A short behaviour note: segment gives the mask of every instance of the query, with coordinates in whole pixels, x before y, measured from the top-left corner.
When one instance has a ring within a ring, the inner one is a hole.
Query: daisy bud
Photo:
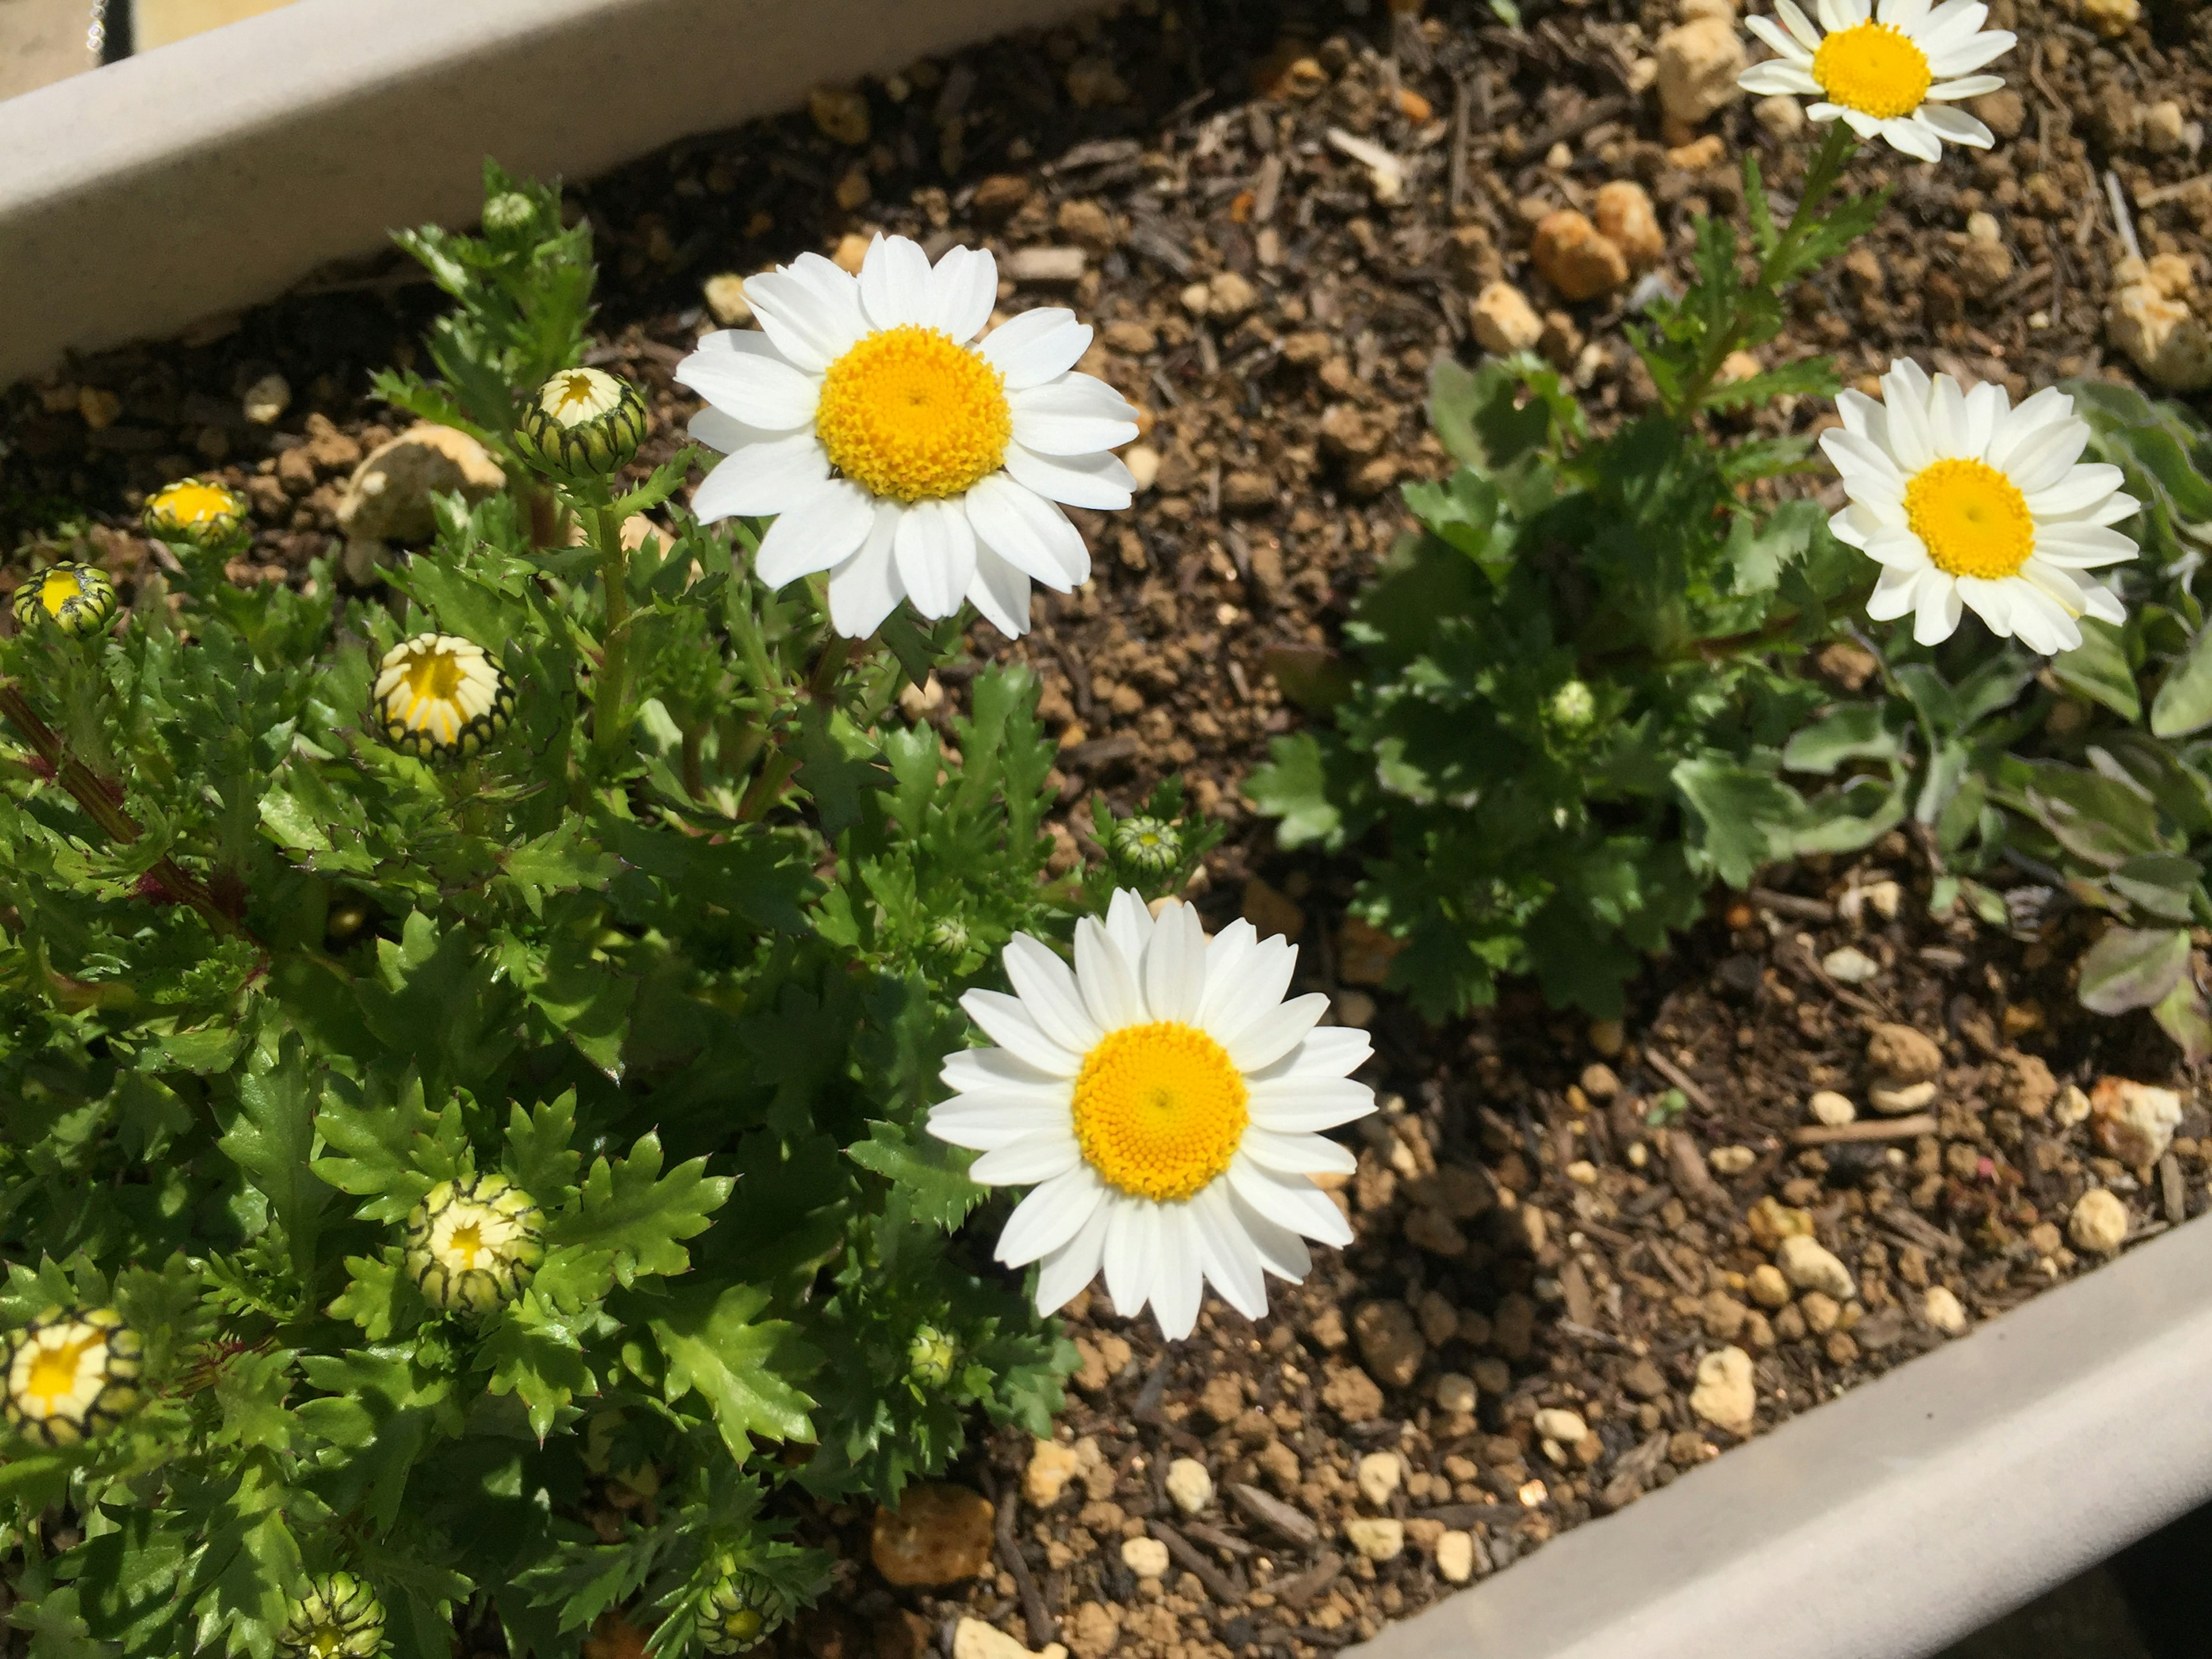
[[[925,1325],[918,1328],[909,1343],[908,1351],[909,1379],[927,1389],[941,1388],[950,1382],[958,1354],[957,1346],[952,1340],[933,1326]]]
[[[115,612],[117,598],[112,582],[102,570],[83,562],[66,562],[55,564],[16,589],[12,603],[13,613],[19,625],[27,629],[43,619],[70,637],[85,637],[105,629]]]
[[[472,757],[507,729],[514,707],[514,689],[496,659],[471,641],[457,636],[424,634],[401,642],[382,658],[372,694],[371,720],[390,745],[423,761],[452,761]]]
[[[543,1215],[529,1194],[498,1174],[438,1183],[411,1212],[405,1224],[407,1273],[433,1306],[449,1312],[483,1315],[514,1300],[527,1285],[543,1258]]]
[[[632,384],[596,368],[579,368],[562,371],[548,380],[526,407],[514,434],[516,445],[525,458],[546,473],[574,483],[593,480],[617,471],[634,457],[645,434],[648,416],[642,397]]]
[[[1152,874],[1164,874],[1174,870],[1183,854],[1181,837],[1174,824],[1152,817],[1139,816],[1118,821],[1112,832],[1111,845],[1115,856],[1129,867]]]
[[[1547,707],[1547,712],[1552,723],[1563,732],[1577,734],[1587,731],[1595,720],[1596,713],[1595,700],[1589,686],[1580,679],[1568,680],[1554,692]]]
[[[138,1334],[112,1309],[69,1310],[52,1307],[7,1340],[3,1412],[8,1424],[27,1437],[55,1447],[74,1445],[112,1428],[139,1403],[142,1346]]]
[[[945,917],[933,923],[927,936],[927,945],[933,952],[947,960],[957,960],[970,949],[970,934],[963,922],[958,917]]]
[[[243,495],[221,483],[191,477],[167,485],[148,499],[143,517],[147,533],[162,541],[205,548],[221,544],[235,536],[246,522],[251,505]]]
[[[373,1659],[384,1651],[385,1611],[375,1592],[349,1572],[339,1571],[311,1578],[306,1593],[289,1601],[286,1620],[276,1638],[276,1651],[285,1659]]]
[[[536,218],[536,207],[528,196],[520,191],[507,191],[492,198],[485,204],[482,222],[483,229],[489,237],[513,237],[532,229]]]
[[[760,1576],[727,1562],[723,1577],[702,1595],[698,1616],[706,1653],[716,1656],[736,1655],[757,1646],[771,1627],[772,1615],[778,1611],[779,1598],[773,1586]]]

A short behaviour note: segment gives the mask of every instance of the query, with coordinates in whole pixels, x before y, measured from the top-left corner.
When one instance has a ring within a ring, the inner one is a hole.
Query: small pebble
[[[1933,1080],[1899,1085],[1877,1085],[1868,1091],[1869,1103],[1877,1113],[1886,1115],[1903,1115],[1924,1109],[1936,1100],[1938,1085]]]
[[[1708,1163],[1716,1172],[1727,1176],[1739,1175],[1750,1169],[1756,1161],[1756,1154],[1749,1148],[1737,1144],[1717,1148],[1708,1156]]]
[[[1188,1456],[1175,1459],[1170,1465],[1164,1482],[1170,1499],[1186,1515],[1197,1515],[1213,1499],[1214,1485],[1204,1464]]]
[[[1783,1240],[1776,1254],[1776,1265],[1790,1283],[1801,1290],[1820,1291],[1839,1301],[1850,1300],[1856,1295],[1856,1283],[1845,1263],[1814,1239],[1800,1234]]]
[[[1439,1409],[1450,1413],[1470,1413],[1474,1411],[1479,1399],[1479,1391],[1474,1379],[1465,1375],[1455,1372],[1444,1372],[1437,1376],[1433,1386],[1433,1398]]]
[[[1857,1115],[1856,1107],[1848,1097],[1833,1091],[1823,1090],[1814,1093],[1807,1103],[1809,1114],[1819,1123],[1831,1127],[1839,1127],[1855,1121]]]
[[[1933,1285],[1923,1294],[1923,1313],[1927,1323],[1933,1328],[1947,1335],[1958,1335],[1966,1331],[1969,1322],[1966,1311],[1955,1295],[1947,1286]]]
[[[1791,1300],[1791,1287],[1780,1270],[1771,1264],[1761,1263],[1748,1276],[1747,1290],[1753,1300],[1759,1305],[1769,1310],[1779,1310]]]
[[[1380,1451],[1364,1455],[1356,1465],[1355,1481],[1360,1494],[1371,1507],[1383,1509],[1403,1482],[1404,1463],[1395,1452]]]
[[[1389,1517],[1355,1517],[1346,1522],[1343,1529],[1347,1542],[1359,1554],[1372,1562],[1389,1561],[1401,1553],[1404,1547],[1404,1526],[1401,1521]]]
[[[1464,1583],[1472,1577],[1474,1565],[1474,1539],[1470,1532],[1455,1529],[1444,1531],[1438,1538],[1435,1547],[1435,1559],[1438,1574],[1448,1583]]]
[[[258,379],[247,389],[241,401],[242,414],[248,422],[258,425],[272,425],[284,412],[291,401],[292,391],[288,380],[280,374],[271,373]]]
[[[2124,1204],[2111,1192],[2103,1188],[2091,1188],[2076,1202],[2068,1224],[2068,1237],[2078,1249],[2098,1254],[2111,1254],[2119,1249],[2130,1230],[2130,1218]]]
[[[1126,1539],[1122,1543],[1121,1552],[1122,1562],[1139,1579],[1158,1579],[1164,1576],[1170,1565],[1170,1553],[1165,1543],[1147,1536]]]
[[[1568,1447],[1579,1443],[1589,1432],[1584,1419],[1575,1412],[1563,1408],[1552,1407],[1539,1410],[1533,1423],[1539,1435]]]
[[[1757,1399],[1752,1358],[1743,1349],[1731,1346],[1707,1353],[1698,1364],[1697,1384],[1688,1401],[1692,1410],[1698,1418],[1732,1434],[1747,1435],[1754,1422]]]
[[[1828,975],[1839,982],[1854,985],[1867,982],[1876,977],[1881,971],[1879,963],[1855,947],[1847,945],[1829,952],[1822,958],[1821,966]]]

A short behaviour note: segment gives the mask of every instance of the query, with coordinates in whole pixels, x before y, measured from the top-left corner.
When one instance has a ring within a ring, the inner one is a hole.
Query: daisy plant
[[[1081,580],[1088,554],[1060,504],[1125,501],[1125,404],[1074,373],[1090,331],[1063,311],[990,324],[997,280],[988,254],[884,240],[856,279],[806,255],[755,281],[766,331],[704,345],[685,365],[715,399],[689,445],[665,392],[583,361],[589,237],[556,193],[489,169],[483,233],[404,239],[452,296],[428,368],[379,380],[404,407],[476,431],[507,467],[510,489],[438,503],[430,544],[401,553],[362,591],[343,579],[334,545],[301,581],[241,586],[254,532],[236,473],[179,480],[148,501],[157,546],[126,586],[81,538],[17,572],[0,634],[0,1583],[39,1651],[439,1658],[496,1624],[514,1652],[568,1652],[618,1609],[663,1659],[744,1651],[829,1583],[829,1561],[791,1538],[795,1486],[817,1503],[896,1503],[908,1480],[942,1474],[980,1421],[1045,1435],[1076,1355],[1036,1299],[1033,1270],[993,1260],[994,1164],[928,1133],[965,1048],[964,999],[1079,919],[1179,890],[1219,828],[1191,822],[1164,785],[1125,825],[1101,802],[1089,868],[1057,864],[1055,751],[1022,665],[963,661],[936,724],[908,725],[899,693],[958,655],[979,616],[1003,634],[1025,624],[1030,580]],[[1212,948],[1188,911],[1115,910],[1099,997],[1140,971],[1181,1046],[1097,1030],[1121,1068],[1082,1095],[1151,1134],[1146,1067],[1174,1064],[1207,1119],[1221,1186],[1169,1269],[1115,1235],[1109,1279],[1181,1318],[1197,1273],[1254,1308],[1336,1212],[1290,1173],[1341,1158],[1310,1131],[1365,1096],[1306,1000],[1277,1008],[1288,951],[1231,931]]]

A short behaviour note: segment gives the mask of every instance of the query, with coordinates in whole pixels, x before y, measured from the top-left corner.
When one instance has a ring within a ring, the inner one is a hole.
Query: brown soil
[[[1421,21],[1245,2],[1170,21],[1156,3],[973,52],[864,89],[872,131],[859,148],[825,137],[805,113],[682,144],[575,192],[601,234],[603,361],[655,387],[665,447],[689,412],[666,374],[704,326],[701,282],[883,229],[947,242],[1085,250],[1079,281],[1006,286],[1004,307],[1072,303],[1101,330],[1090,367],[1143,404],[1157,473],[1131,514],[1081,516],[1097,575],[1074,597],[1038,596],[1036,631],[1012,646],[979,627],[979,652],[1026,658],[1042,673],[1076,840],[1092,787],[1123,799],[1174,769],[1232,827],[1200,902],[1301,937],[1307,981],[1375,1031],[1387,1111],[1364,1127],[1360,1173],[1343,1192],[1359,1238],[1254,1328],[1217,1303],[1173,1352],[1093,1297],[1073,1323],[1086,1357],[1062,1431],[1081,1468],[1049,1510],[1019,1497],[1033,1447],[994,1441],[953,1476],[1015,1506],[991,1571],[942,1594],[889,1588],[868,1564],[867,1516],[835,1511],[806,1522],[843,1553],[846,1593],[781,1644],[787,1652],[912,1654],[971,1616],[1087,1658],[1332,1650],[1440,1595],[1438,1540],[1467,1532],[1477,1577],[1737,1443],[1690,1407],[1702,1358],[1732,1345],[1751,1357],[1761,1428],[1943,1340],[1927,1309],[1940,1284],[1978,1321],[2086,1267],[2063,1230],[2086,1186],[2121,1194],[2137,1240],[2203,1210],[2211,1124],[2148,1023],[2081,1016],[2065,981],[2079,918],[2014,939],[1921,915],[1928,874],[1899,837],[1856,864],[1770,872],[1770,890],[1728,904],[1637,987],[1626,1031],[1585,1029],[1520,994],[1492,1015],[1440,1033],[1361,987],[1360,941],[1339,933],[1349,871],[1273,854],[1237,785],[1292,717],[1267,671],[1270,647],[1327,644],[1362,577],[1407,523],[1394,484],[1443,469],[1419,410],[1429,363],[1440,350],[1469,356],[1468,295],[1502,274],[1547,315],[1545,345],[1602,417],[1638,406],[1641,380],[1620,333],[1622,295],[1568,307],[1528,265],[1534,222],[1619,177],[1650,188],[1678,278],[1693,215],[1741,212],[1736,158],[1750,146],[1786,194],[1808,149],[1730,105],[1698,143],[1669,144],[1634,69],[1673,15],[1662,4],[1534,12],[1524,34],[1462,3]],[[2112,371],[2100,319],[2120,241],[2098,182],[2114,171],[2144,250],[2203,258],[2212,195],[2194,148],[2154,152],[2148,107],[2212,108],[2205,15],[2173,4],[2108,43],[2056,6],[1996,0],[1992,23],[2021,30],[2008,91],[1982,101],[2000,145],[1926,169],[1874,151],[1853,176],[1898,192],[1876,237],[1808,292],[1771,362],[1828,349],[1854,380],[1903,351],[2021,393],[2063,375]],[[9,545],[91,507],[86,535],[125,578],[148,556],[131,527],[144,490],[188,471],[215,471],[252,493],[261,528],[240,580],[292,577],[329,544],[337,490],[386,416],[364,400],[368,371],[406,355],[435,296],[388,260],[336,274],[192,342],[105,355],[9,398],[0,527]],[[1928,1125],[1825,1146],[1801,1145],[1811,1091],[1834,1088],[1868,1114],[1871,1026],[1910,1024],[1942,1047]],[[2177,1086],[2189,1109],[2169,1153],[2141,1169],[2106,1156],[2059,1090],[2112,1074]],[[1808,1227],[1855,1280],[1856,1297],[1773,1298],[1766,1276],[1780,1231]],[[1382,204],[1332,126],[1407,159],[1403,200]],[[1347,1545],[1344,1522],[1380,1513],[1405,1521],[1403,1553],[1377,1564]],[[273,369],[295,389],[276,430],[244,421],[240,394]],[[1193,1517],[1166,1497],[1167,1468],[1183,1455],[1206,1465],[1217,1496]],[[1395,1451],[1403,1480],[1379,1504],[1357,1492],[1358,1459]],[[1121,1551],[1136,1535],[1169,1542],[1169,1574],[1139,1581]],[[1844,985],[1820,964],[1848,944],[1876,971]],[[1566,1408],[1589,1433],[1547,1444],[1536,1414]],[[1995,217],[2002,258],[1966,234],[1974,212]],[[1822,416],[1809,403],[1761,419],[1802,429]]]

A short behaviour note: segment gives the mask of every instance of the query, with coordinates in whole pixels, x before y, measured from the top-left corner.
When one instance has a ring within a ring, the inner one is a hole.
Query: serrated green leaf
[[[285,1037],[276,1064],[240,1078],[236,1087],[240,1109],[217,1145],[267,1199],[289,1245],[295,1269],[302,1283],[313,1282],[321,1217],[331,1191],[311,1170],[318,1091],[308,1074],[304,1043],[295,1035]]]
[[[809,1443],[815,1437],[809,1413],[814,1401],[784,1379],[790,1367],[772,1364],[779,1349],[792,1342],[791,1327],[781,1321],[755,1322],[768,1300],[766,1292],[742,1285],[718,1291],[708,1287],[678,1299],[668,1312],[650,1321],[651,1329],[667,1364],[662,1389],[672,1405],[696,1389],[706,1402],[732,1457],[744,1461],[756,1437]]]
[[[676,1276],[690,1270],[690,1255],[679,1242],[704,1231],[734,1184],[727,1178],[708,1176],[705,1158],[693,1158],[661,1176],[662,1150],[657,1133],[640,1138],[627,1158],[613,1163],[603,1156],[594,1161],[584,1182],[577,1209],[556,1218],[548,1233],[549,1245],[606,1253],[617,1281],[626,1288],[645,1275]]]

